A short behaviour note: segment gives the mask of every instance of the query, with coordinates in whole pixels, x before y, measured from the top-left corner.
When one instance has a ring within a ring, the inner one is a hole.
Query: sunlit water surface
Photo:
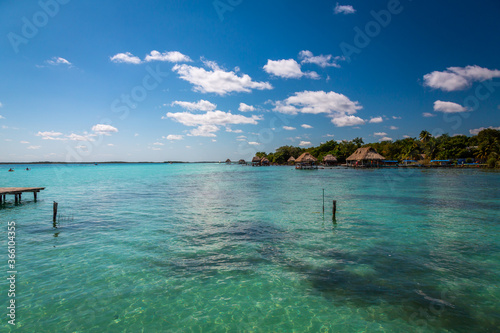
[[[0,330],[26,332],[223,332],[227,331],[284,332],[498,332],[500,323],[500,173],[477,170],[405,170],[401,169],[300,171],[289,167],[256,167],[216,164],[104,164],[100,165],[31,165],[31,171],[21,170],[27,166],[12,166],[16,172],[6,172],[10,166],[2,166],[0,174],[0,186],[45,186],[36,204],[28,193],[16,207],[11,196],[0,210],[5,277],[7,273],[7,221],[16,221],[16,303],[16,327],[7,324],[7,280],[0,285],[3,312]],[[52,222],[52,201],[59,202],[59,225],[54,229]],[[332,222],[332,200],[337,200],[336,224]],[[325,212],[323,216],[323,190],[325,194]]]

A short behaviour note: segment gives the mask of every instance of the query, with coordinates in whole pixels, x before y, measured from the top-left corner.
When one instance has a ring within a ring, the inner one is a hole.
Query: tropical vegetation
[[[369,146],[374,148],[388,160],[421,160],[425,163],[435,160],[452,160],[465,159],[468,164],[473,161],[487,164],[488,168],[499,167],[500,157],[500,130],[488,128],[482,130],[476,135],[470,137],[463,135],[450,136],[446,134],[434,137],[431,133],[425,130],[421,132],[418,138],[407,138],[394,141],[387,141],[365,144],[362,138],[356,138],[350,141],[345,140],[338,142],[333,140],[323,143],[316,147],[304,148],[289,146],[278,147],[274,153],[257,152],[256,156],[265,157],[272,163],[285,164],[291,156],[296,158],[306,150],[321,161],[325,155],[331,154],[337,157],[339,163],[345,163],[346,158],[350,156],[357,148]]]

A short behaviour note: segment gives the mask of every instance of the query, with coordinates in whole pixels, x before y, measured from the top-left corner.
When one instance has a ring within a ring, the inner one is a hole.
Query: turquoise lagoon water
[[[11,199],[0,209],[2,246],[7,254],[7,221],[16,221],[17,278],[16,283],[16,328],[7,323],[7,280],[0,284],[3,314],[0,330],[26,332],[272,332],[497,332],[500,325],[500,173],[477,170],[406,170],[400,169],[299,171],[289,167],[258,168],[212,164],[162,164],[104,165],[33,165],[31,171],[22,171],[27,166],[13,166],[16,172],[8,173],[5,165],[0,174],[1,186],[45,186],[36,204],[28,193],[24,195],[22,204],[15,206]],[[59,226],[52,226],[52,201],[59,202]],[[337,200],[337,220],[332,222],[332,200]],[[322,213],[322,188],[325,192],[325,214]],[[7,273],[7,256],[3,255],[4,277]]]

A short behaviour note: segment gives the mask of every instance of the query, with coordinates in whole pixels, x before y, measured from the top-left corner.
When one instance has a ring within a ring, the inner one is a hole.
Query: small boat
[[[7,171],[10,172],[14,172],[14,169],[11,168]]]

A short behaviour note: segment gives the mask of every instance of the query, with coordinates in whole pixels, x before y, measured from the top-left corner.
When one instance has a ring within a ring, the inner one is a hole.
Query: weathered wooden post
[[[54,201],[53,204],[53,222],[56,223],[57,215],[58,203]]]
[[[332,216],[332,220],[335,221],[336,219],[336,200],[333,200]]]
[[[37,192],[35,191],[33,192],[34,196],[34,200],[36,203],[37,199]]]
[[[14,194],[15,196],[15,204],[18,204],[18,194]]]
[[[324,188],[323,190],[323,216],[325,211],[324,208]]]

